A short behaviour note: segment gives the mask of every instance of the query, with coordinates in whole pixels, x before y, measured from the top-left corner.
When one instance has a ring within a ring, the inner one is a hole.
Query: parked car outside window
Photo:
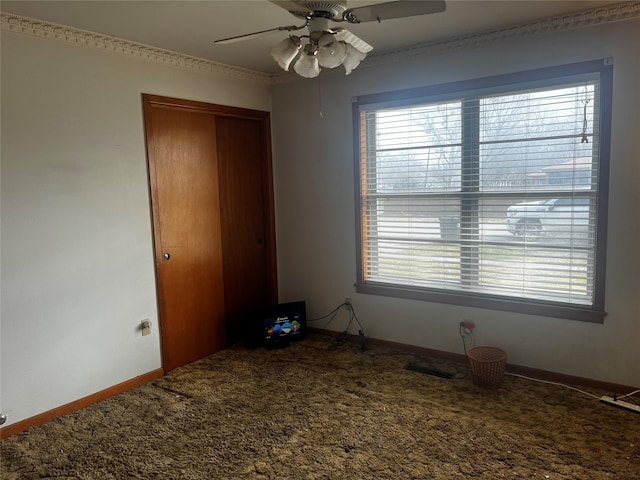
[[[507,230],[512,234],[518,236],[532,236],[572,234],[581,233],[588,234],[590,215],[590,199],[585,197],[570,197],[519,203],[509,206],[507,210]]]

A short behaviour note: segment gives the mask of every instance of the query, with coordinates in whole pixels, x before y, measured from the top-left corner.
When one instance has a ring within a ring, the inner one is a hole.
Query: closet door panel
[[[224,289],[218,172],[214,115],[185,108],[173,108],[145,102],[145,115],[154,223],[156,273],[161,329],[163,368],[167,371],[225,348],[226,344],[224,301]]]
[[[241,320],[242,312],[245,308],[263,305],[270,303],[267,247],[269,234],[265,222],[265,205],[268,194],[265,190],[264,166],[265,162],[265,149],[263,135],[263,122],[245,118],[219,117],[216,123],[216,137],[222,140],[217,143],[217,154],[219,161],[223,255],[225,290],[225,306],[227,321],[227,334],[230,343],[241,340],[243,336]]]
[[[144,94],[143,98],[154,232],[154,244],[163,364],[165,371],[210,354],[244,338],[241,317],[246,308],[277,302],[277,276],[269,114],[265,112]]]

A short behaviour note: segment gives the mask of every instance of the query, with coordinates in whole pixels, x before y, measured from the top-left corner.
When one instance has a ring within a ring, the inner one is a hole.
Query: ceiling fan
[[[323,1],[303,0],[268,0],[274,4],[285,9],[295,16],[305,20],[305,24],[284,26],[218,40],[215,44],[226,44],[244,40],[275,31],[284,31],[291,32],[308,28],[308,35],[291,35],[271,48],[271,56],[286,72],[294,61],[293,68],[300,75],[307,78],[319,76],[320,68],[334,68],[342,64],[347,75],[359,65],[373,47],[343,27],[332,28],[329,22],[345,22],[354,24],[436,13],[445,11],[445,0],[419,0],[395,1],[348,8],[346,0]]]

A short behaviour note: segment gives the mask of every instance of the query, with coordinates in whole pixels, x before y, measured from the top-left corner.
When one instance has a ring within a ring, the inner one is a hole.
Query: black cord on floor
[[[346,328],[332,339],[333,346],[339,346],[352,343],[349,332],[355,320],[359,328],[358,334],[360,350],[364,352],[368,349],[368,344],[363,327],[356,314],[353,305],[349,302],[343,302],[326,315],[309,320],[309,322],[314,322],[323,320],[327,318],[329,319],[323,326],[323,328],[327,328],[331,322],[335,319],[343,308],[348,312],[349,320]]]

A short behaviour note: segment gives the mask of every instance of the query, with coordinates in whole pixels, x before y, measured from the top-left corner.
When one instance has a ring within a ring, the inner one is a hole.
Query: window
[[[358,234],[358,269],[357,290],[361,292],[590,321],[602,321],[604,314],[604,281],[609,152],[612,61],[608,59],[417,89],[354,98],[354,131],[356,135]]]

